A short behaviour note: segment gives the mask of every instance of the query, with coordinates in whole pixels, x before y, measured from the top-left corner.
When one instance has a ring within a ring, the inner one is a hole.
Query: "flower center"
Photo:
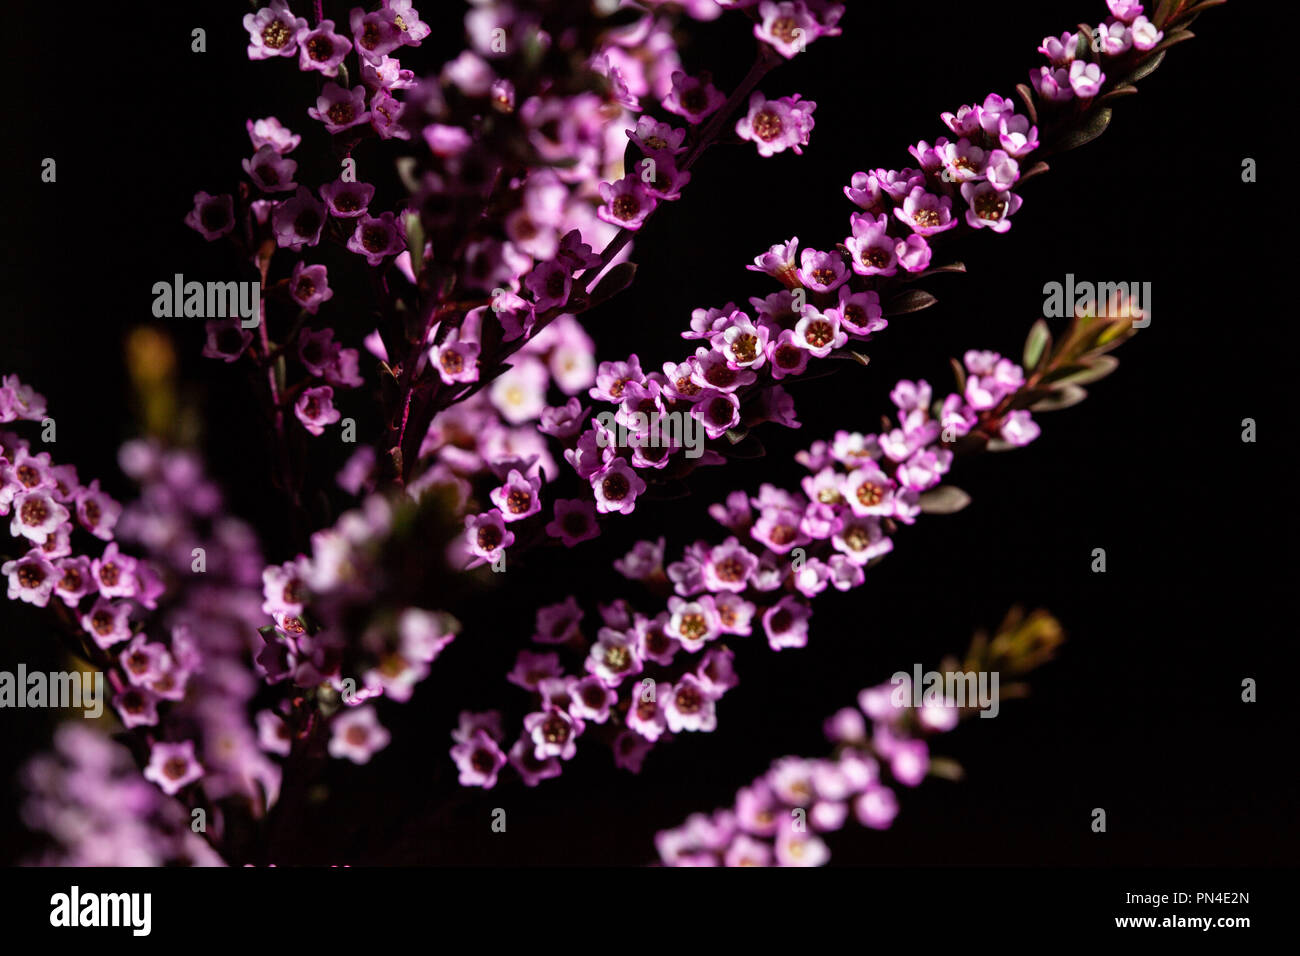
[[[782,133],[782,123],[780,117],[770,111],[762,111],[756,115],[752,123],[752,127],[756,135],[765,142],[773,140]]]
[[[328,109],[327,114],[331,121],[337,125],[341,125],[349,123],[355,118],[355,109],[351,101],[335,103]]]
[[[834,330],[830,323],[821,321],[811,322],[805,333],[805,340],[815,348],[820,348],[832,343],[834,336]]]
[[[44,523],[49,517],[49,510],[44,501],[38,498],[33,498],[24,502],[20,510],[21,521],[28,526],[38,526]]]
[[[311,59],[319,62],[328,60],[333,51],[332,43],[323,35],[317,35],[311,39],[307,45],[308,53]]]
[[[611,500],[622,500],[627,494],[630,488],[627,478],[620,473],[614,472],[602,481],[602,492],[605,498]]]
[[[38,566],[30,564],[24,564],[18,570],[18,577],[20,585],[24,588],[29,589],[33,589],[39,587],[43,582],[45,578],[45,574]]]
[[[879,486],[870,482],[864,482],[857,490],[856,495],[859,502],[864,506],[874,506],[879,504],[883,498],[883,489]]]
[[[751,362],[756,358],[758,341],[757,337],[747,332],[736,337],[731,344],[731,350],[736,362]]]
[[[1001,219],[1004,214],[1006,206],[1006,201],[1000,198],[998,194],[993,192],[988,192],[976,198],[974,205],[977,216],[983,220],[994,221]]]
[[[914,221],[919,225],[926,228],[938,226],[941,222],[940,214],[935,209],[918,209],[913,216]]]
[[[443,350],[439,360],[441,367],[450,374],[456,374],[463,370],[464,364],[463,359],[459,353],[451,349]]]
[[[261,35],[265,46],[272,49],[280,49],[284,47],[290,38],[291,34],[287,26],[281,20],[274,20],[264,28]]]
[[[616,218],[626,221],[635,218],[640,209],[640,204],[634,197],[624,194],[615,198],[611,205],[612,212]]]

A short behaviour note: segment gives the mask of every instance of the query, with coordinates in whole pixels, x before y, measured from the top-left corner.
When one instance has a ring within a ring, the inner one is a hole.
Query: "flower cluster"
[[[729,642],[760,634],[771,650],[805,647],[816,597],[829,589],[849,591],[865,583],[865,571],[893,550],[893,534],[923,513],[952,513],[970,502],[963,490],[942,483],[957,453],[1020,448],[1040,436],[1033,412],[1069,406],[1085,395],[1080,385],[1112,373],[1117,363],[1107,353],[1135,333],[1127,303],[1117,303],[1116,315],[1104,319],[1079,311],[1061,340],[1054,343],[1041,320],[1031,330],[1025,346],[1025,367],[991,351],[968,350],[957,369],[957,390],[939,399],[926,381],[902,380],[890,393],[896,421],[875,433],[841,431],[795,455],[809,473],[795,490],[762,483],[756,496],[737,490],[708,511],[731,534],[718,544],[702,540],[686,547],[678,560],[665,563],[665,539],[640,541],[614,568],[667,600],[656,611],[644,614],[622,599],[600,607],[594,642],[581,631],[584,613],[573,596],[538,612],[533,640],[556,650],[521,650],[507,680],[530,693],[533,703],[519,737],[508,744],[500,712],[465,713],[455,737],[463,785],[491,786],[507,761],[530,786],[561,773],[580,736],[590,732],[613,750],[616,763],[636,773],[653,747],[679,733],[716,730],[718,702],[738,681]],[[490,775],[472,768],[492,765]]]
[[[30,862],[36,865],[90,867],[190,865],[221,866],[226,864],[207,842],[191,829],[191,815],[178,800],[165,794],[141,777],[129,751],[83,723],[63,723],[54,734],[54,752],[36,755],[21,771],[21,780],[27,792],[21,811],[26,826],[49,835],[54,844]]]
[[[834,751],[824,758],[783,757],[773,762],[767,772],[736,792],[734,806],[708,814],[694,814],[680,827],[658,832],[655,843],[662,863],[675,866],[821,866],[829,861],[830,851],[823,837],[844,827],[851,817],[867,829],[888,830],[899,811],[897,787],[914,788],[930,775],[953,776],[961,772],[952,762],[931,756],[929,738],[951,730],[976,710],[971,702],[950,700],[928,689],[920,707],[914,706],[914,689],[907,674],[896,674],[892,681],[862,690],[857,699],[858,708],[842,708],[824,722],[824,735]],[[1050,659],[1063,640],[1060,624],[1042,610],[1027,617],[1014,608],[991,643],[978,634],[964,666],[967,673],[1003,669],[1018,676]],[[1017,697],[1025,692],[1019,685],[1002,689]]]

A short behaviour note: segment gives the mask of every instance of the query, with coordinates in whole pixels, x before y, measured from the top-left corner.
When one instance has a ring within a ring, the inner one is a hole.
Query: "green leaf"
[[[958,261],[948,265],[933,267],[919,273],[909,276],[909,281],[914,281],[926,278],[933,275],[948,273],[966,273],[967,270],[963,262]],[[1025,178],[1022,175],[1021,182]]]
[[[1056,145],[1058,150],[1063,152],[1077,148],[1086,144],[1101,135],[1110,123],[1113,111],[1108,107],[1101,107],[1094,110],[1080,126],[1066,132]]]
[[[1066,367],[1074,371],[1052,379],[1053,384],[1064,385],[1068,384],[1083,385],[1097,381],[1112,373],[1117,367],[1119,363],[1117,359],[1109,355],[1101,355],[1093,359],[1086,365]],[[1068,370],[1062,368],[1061,373]]]
[[[1191,30],[1182,29],[1173,32],[1167,35],[1154,49],[1155,52],[1161,52],[1172,46],[1190,39],[1194,38],[1195,34]]]
[[[1076,384],[1068,383],[1058,390],[1054,390],[1052,394],[1030,405],[1029,410],[1036,412],[1049,412],[1071,407],[1083,401],[1087,396],[1086,390]]]
[[[954,373],[956,389],[958,393],[964,394],[966,383],[966,371],[964,366],[960,361],[955,358],[950,358],[949,361]]]
[[[920,495],[919,500],[920,509],[923,513],[932,514],[951,514],[963,510],[971,501],[970,495],[956,486],[946,485],[940,485]]]
[[[736,445],[745,440],[748,436],[749,432],[747,428],[739,427],[730,429],[725,432],[725,437],[732,445]]]
[[[1097,103],[1101,104],[1130,95],[1134,95],[1138,93],[1138,88],[1130,83],[1122,82],[1112,89],[1098,98]]]
[[[1024,185],[1025,182],[1032,178],[1048,171],[1050,167],[1047,163],[1042,161],[1036,163],[1023,172],[1021,174],[1017,183],[1017,188]]]
[[[1120,82],[1124,83],[1135,83],[1151,74],[1159,67],[1167,52],[1162,50],[1144,60],[1126,77]]]
[[[1027,84],[1020,83],[1015,86],[1015,88],[1025,105],[1026,113],[1029,118],[1032,125],[1038,125],[1037,112],[1034,100],[1033,91]]]
[[[1052,337],[1047,322],[1043,319],[1039,319],[1031,328],[1025,342],[1022,358],[1023,367],[1027,373],[1034,371],[1045,354],[1050,350],[1052,343]]]
[[[1159,0],[1156,6],[1152,21],[1157,28],[1162,28],[1168,21],[1176,6],[1181,6],[1181,0]]]
[[[890,300],[884,307],[883,314],[887,316],[906,314],[922,310],[933,305],[938,301],[935,296],[923,290],[913,289],[899,294]]]
[[[424,264],[424,256],[426,240],[420,218],[417,213],[409,213],[404,216],[403,222],[407,243],[407,247],[410,253],[411,268],[417,279]]]
[[[614,266],[602,277],[591,294],[589,307],[594,306],[612,297],[630,286],[634,280],[637,269],[637,264],[629,262],[625,262]]]
[[[946,757],[931,757],[928,773],[932,776],[956,782],[962,780],[965,776],[963,768],[956,760]]]
[[[828,357],[844,360],[853,361],[863,366],[867,366],[870,361],[869,357],[863,354],[850,349],[843,349],[833,353]]]

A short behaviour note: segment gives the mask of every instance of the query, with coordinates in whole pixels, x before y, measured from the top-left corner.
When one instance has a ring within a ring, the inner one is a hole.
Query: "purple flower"
[[[489,790],[496,784],[498,772],[507,762],[507,758],[493,738],[483,728],[475,731],[469,739],[452,747],[451,754],[459,770],[459,781],[462,786],[479,786]]]
[[[286,158],[271,145],[265,145],[258,149],[253,157],[242,161],[244,170],[259,188],[266,192],[281,192],[294,190],[296,186],[294,178],[298,164],[293,160]]]
[[[614,225],[631,230],[638,230],[657,205],[657,200],[650,195],[639,176],[634,171],[615,183],[601,183],[598,190],[604,203],[596,210],[599,218]]]
[[[370,120],[371,115],[365,108],[366,88],[359,84],[350,91],[336,83],[331,82],[326,84],[314,107],[308,109],[308,116],[324,123],[328,132],[337,133]]]
[[[1043,98],[1051,102],[1060,102],[1071,99],[1074,95],[1070,78],[1070,72],[1063,68],[1040,67],[1037,71],[1031,71],[1030,76],[1031,82],[1036,93]]]
[[[888,829],[898,812],[897,798],[891,788],[872,784],[854,800],[854,813],[859,822],[864,826],[878,830]]]
[[[338,180],[321,187],[321,195],[328,207],[330,213],[338,218],[355,219],[365,214],[375,192],[375,186],[362,182],[345,182]]]
[[[576,739],[584,729],[584,722],[555,707],[549,707],[545,710],[528,714],[524,719],[524,727],[533,744],[533,755],[538,761],[557,757],[563,760],[570,760],[576,753]]]
[[[1077,60],[1071,63],[1069,71],[1069,83],[1074,93],[1081,99],[1086,99],[1096,96],[1105,80],[1105,74],[1101,72],[1100,66],[1095,63],[1087,63]]]
[[[136,579],[138,562],[133,558],[119,553],[117,541],[109,543],[101,557],[92,561],[92,576],[98,587],[99,592],[104,598],[123,597],[134,597],[138,589]]]
[[[391,739],[389,731],[380,724],[374,709],[370,704],[346,710],[334,718],[330,725],[331,738],[327,748],[329,755],[337,759],[345,758],[358,765],[368,763],[373,755],[387,746]]]
[[[685,674],[675,686],[664,681],[660,686],[664,716],[668,729],[673,733],[701,731],[710,732],[717,726],[715,697],[698,678],[691,674]]]
[[[278,152],[284,154],[291,152],[300,144],[301,136],[293,133],[281,124],[277,117],[267,117],[262,119],[246,121],[246,128],[254,150],[260,150],[263,146],[270,145]]]
[[[1018,159],[1023,158],[1039,146],[1037,127],[1030,124],[1029,117],[1015,115],[1002,118],[999,129],[999,144],[1012,157]]]
[[[299,186],[294,197],[278,205],[272,214],[272,222],[278,246],[299,252],[304,246],[317,246],[325,220],[325,207],[305,186]]]
[[[229,363],[237,360],[253,341],[252,333],[242,327],[238,318],[211,319],[205,322],[206,340],[202,355],[206,357],[220,359]]]
[[[10,530],[12,535],[25,537],[35,545],[43,545],[69,517],[69,510],[54,498],[49,489],[39,487],[20,492],[13,497]]]
[[[845,246],[850,255],[853,268],[857,274],[867,276],[873,275],[892,276],[897,272],[898,240],[888,235],[888,217],[883,213],[878,217],[856,214],[851,215],[852,236],[845,241]]]
[[[989,228],[996,232],[1006,232],[1011,226],[1010,217],[1021,207],[1022,199],[1016,194],[1000,190],[989,182],[963,184],[960,191],[970,207],[966,213],[966,222],[973,228]]]
[[[333,297],[333,290],[328,286],[326,266],[319,264],[309,266],[301,260],[295,264],[289,283],[289,294],[297,304],[310,314],[315,315],[321,304]]]
[[[736,394],[709,388],[702,391],[697,397],[690,410],[690,415],[702,424],[709,439],[717,439],[740,422],[739,399]]]
[[[234,227],[233,198],[228,194],[213,196],[200,190],[194,197],[194,206],[184,219],[185,224],[196,230],[208,241],[213,241],[230,233]]]
[[[186,740],[178,743],[157,742],[152,745],[149,762],[144,771],[144,777],[154,782],[167,794],[174,795],[187,785],[202,777],[205,771],[195,758],[193,741]]]
[[[1110,13],[1119,20],[1125,23],[1131,23],[1136,19],[1141,19],[1140,15],[1143,11],[1143,4],[1138,0],[1106,0]]]
[[[490,491],[490,498],[500,511],[507,522],[511,522],[521,520],[539,512],[541,507],[539,492],[541,481],[540,475],[528,479],[516,469],[511,469],[504,484]]]
[[[500,511],[493,511],[474,515],[468,515],[465,519],[465,539],[469,553],[486,562],[492,562],[499,551],[508,547],[515,541],[515,535],[505,527],[505,521]]]
[[[712,84],[710,75],[703,72],[697,79],[679,71],[671,74],[672,89],[663,101],[663,107],[670,112],[683,117],[693,124],[698,124],[715,111],[726,101],[726,96]]]
[[[401,28],[396,25],[395,18],[387,9],[381,9],[367,14],[362,8],[353,8],[350,13],[349,22],[358,54],[366,60],[376,63],[405,43],[406,39]]]
[[[814,125],[813,112],[816,106],[815,102],[802,100],[798,94],[769,102],[760,91],[751,95],[748,113],[737,122],[735,129],[740,138],[755,141],[760,155],[767,157],[791,148],[797,154],[802,154],[802,146],[808,145],[810,133]]]
[[[395,221],[394,212],[383,212],[380,217],[376,218],[363,213],[358,219],[356,228],[347,241],[346,246],[349,250],[364,256],[371,266],[378,266],[385,256],[399,252],[406,246],[401,228]]]
[[[1018,447],[1026,445],[1036,439],[1040,433],[1040,428],[1032,419],[1030,412],[1026,410],[1017,410],[1009,413],[1003,421],[1000,433],[1001,437],[1010,444]]]
[[[954,227],[957,223],[951,212],[951,197],[928,193],[922,185],[912,189],[904,202],[902,209],[895,208],[894,213],[897,218],[908,225],[919,235],[928,236],[942,232]]]
[[[307,19],[293,17],[286,0],[273,0],[269,5],[260,9],[254,14],[246,14],[243,18],[243,24],[251,37],[247,51],[249,59],[258,60],[278,56],[292,56],[297,50],[298,36],[309,27]]]
[[[849,271],[840,252],[823,252],[805,248],[801,254],[801,265],[799,276],[804,286],[813,292],[831,292],[843,285],[849,278]]]
[[[686,129],[676,129],[668,124],[659,122],[649,115],[638,116],[636,128],[626,131],[628,137],[645,153],[650,156],[667,155],[672,156],[683,152],[686,148],[683,144],[686,133]]]
[[[323,434],[325,427],[340,420],[341,414],[333,405],[333,390],[329,385],[304,389],[294,404],[294,413],[307,431],[316,436]]]
[[[1163,32],[1158,30],[1145,16],[1137,16],[1134,20],[1131,27],[1133,45],[1137,50],[1145,52],[1151,50],[1158,45],[1164,36]]]
[[[774,650],[793,647],[798,648],[806,646],[808,637],[808,622],[811,616],[811,608],[791,595],[787,595],[763,613],[762,621],[769,645]]]
[[[98,479],[94,479],[91,483],[80,491],[76,497],[76,504],[78,520],[85,529],[102,540],[109,541],[113,536],[113,529],[117,522],[122,510],[121,505],[100,490]]]
[[[453,328],[447,335],[442,342],[431,347],[428,354],[429,361],[437,370],[443,382],[449,384],[477,381],[479,373],[478,368],[478,358],[480,351],[480,342],[475,338],[462,339],[462,328]]]
[[[809,305],[804,308],[802,315],[794,329],[794,343],[817,358],[825,358],[832,351],[845,345],[848,337],[840,328],[838,313],[834,310],[828,310],[824,313]]]
[[[563,771],[558,758],[536,758],[534,744],[528,736],[523,736],[512,747],[509,754],[510,763],[520,775],[526,786],[534,787],[543,780],[558,776]]]
[[[822,9],[822,21],[812,14],[805,2],[772,2],[765,0],[759,6],[760,21],[754,25],[754,36],[769,44],[788,60],[804,50],[807,45],[819,37],[839,35],[841,31],[836,25],[844,11],[843,5],[835,4]]]
[[[349,39],[334,32],[334,21],[327,19],[321,21],[316,28],[303,33],[298,38],[300,71],[319,70],[324,76],[331,77],[337,76],[340,64],[352,48],[352,43]]]
[[[610,463],[593,474],[590,481],[595,496],[597,511],[601,513],[617,512],[621,514],[630,514],[634,509],[637,496],[644,492],[647,485],[623,458],[615,458]]]
[[[0,572],[8,577],[8,600],[19,600],[40,607],[47,606],[51,593],[60,579],[60,573],[38,548],[33,548],[22,558],[5,562],[0,568]]]
[[[566,547],[572,547],[581,542],[598,536],[600,532],[596,520],[596,507],[592,502],[579,499],[558,499],[554,505],[554,519],[544,527],[548,535],[561,539]]]
[[[706,643],[721,635],[721,624],[711,597],[707,596],[695,601],[689,601],[674,595],[668,599],[669,618],[665,630],[666,634],[674,638],[689,652],[695,652],[703,648]]]

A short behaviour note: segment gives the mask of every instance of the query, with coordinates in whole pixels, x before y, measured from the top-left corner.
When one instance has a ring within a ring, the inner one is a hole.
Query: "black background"
[[[498,592],[448,604],[466,625],[409,705],[380,705],[394,742],[366,768],[335,762],[328,799],[303,826],[296,863],[650,863],[655,831],[722,805],[780,754],[821,754],[821,720],[891,674],[964,649],[974,628],[994,628],[1012,603],[1052,610],[1069,634],[1059,659],[1031,677],[1033,695],[935,742],[969,771],[961,784],[932,781],[900,795],[901,816],[886,834],[849,828],[830,837],[834,863],[1274,863],[1295,860],[1292,578],[1293,309],[1284,297],[1294,205],[1283,184],[1291,163],[1277,140],[1292,124],[1255,6],[1236,1],[1207,13],[1135,96],[1119,101],[1110,130],[1032,183],[1009,234],[976,234],[953,252],[971,271],[927,280],[940,305],[894,323],[870,348],[871,365],[795,387],[803,429],[766,431],[767,460],[700,476],[691,499],[642,508],[596,542],[511,566]],[[700,536],[721,537],[703,510],[733,487],[794,481],[793,452],[841,427],[873,430],[900,376],[948,387],[947,356],[987,347],[1015,357],[1042,304],[1042,286],[1071,272],[1081,279],[1153,283],[1152,325],[1119,350],[1120,366],[1081,406],[1040,418],[1044,436],[1025,450],[963,462],[951,477],[975,502],[958,516],[927,517],[896,535],[895,551],[856,592],[819,598],[808,649],[771,654],[758,639],[735,642],[741,683],[722,703],[718,733],[687,736],[651,754],[640,777],[613,768],[608,753],[588,747],[557,781],[457,795],[448,734],[459,710],[500,707],[517,716],[525,695],[503,679],[540,603],[639,596],[608,567],[636,538],[668,534],[671,552]],[[136,432],[121,354],[124,331],[148,321],[175,332],[187,387],[203,404],[209,465],[236,511],[262,530],[271,561],[293,556],[269,473],[266,436],[238,370],[200,357],[201,327],[151,319],[153,281],[224,276],[237,262],[181,223],[195,191],[229,192],[242,177],[246,118],[275,115],[304,137],[300,162],[324,134],[305,114],[317,82],[288,62],[248,62],[241,3],[205,3],[69,12],[63,53],[36,41],[16,45],[17,120],[7,192],[0,365],[43,391],[59,424],[57,456],[127,498],[114,449]],[[678,335],[693,308],[770,293],[773,285],[742,267],[770,244],[793,236],[822,249],[845,236],[851,207],[840,190],[855,170],[908,165],[907,144],[946,133],[937,115],[1025,80],[1041,38],[1103,14],[1102,2],[998,3],[995,14],[958,3],[850,5],[841,38],[820,41],[761,85],[770,97],[798,92],[819,104],[806,155],[759,159],[750,145],[714,149],[700,162],[683,201],[662,207],[635,242],[636,287],[583,319],[603,359],[638,351],[646,367],[686,354]],[[0,605],[0,669],[53,667],[53,634],[40,610]],[[724,89],[743,76],[753,49],[741,17],[699,27],[685,66],[712,69]],[[0,747],[6,781],[25,755],[49,745],[49,714],[6,711]],[[425,3],[434,32],[419,60],[434,64],[459,49],[459,5]],[[11,798],[0,830],[5,859],[18,859],[35,845],[14,821]],[[371,326],[340,314],[338,297],[325,307],[352,346]],[[342,445],[313,447],[323,477],[342,463]],[[35,37],[44,11],[31,5],[17,36]],[[1242,678],[1258,679],[1260,703],[1240,702]],[[208,53],[190,53],[190,29],[207,29]],[[44,156],[58,159],[57,184],[39,181]],[[1092,808],[1107,809],[1109,833],[1090,832]],[[1241,182],[1243,158],[1259,161],[1259,183]],[[508,810],[507,833],[490,832],[493,807]],[[1244,417],[1258,421],[1258,443],[1239,440]],[[1090,573],[1094,547],[1107,550],[1107,574]],[[327,0],[326,13],[345,23],[346,5]],[[361,419],[361,391],[343,409]]]

